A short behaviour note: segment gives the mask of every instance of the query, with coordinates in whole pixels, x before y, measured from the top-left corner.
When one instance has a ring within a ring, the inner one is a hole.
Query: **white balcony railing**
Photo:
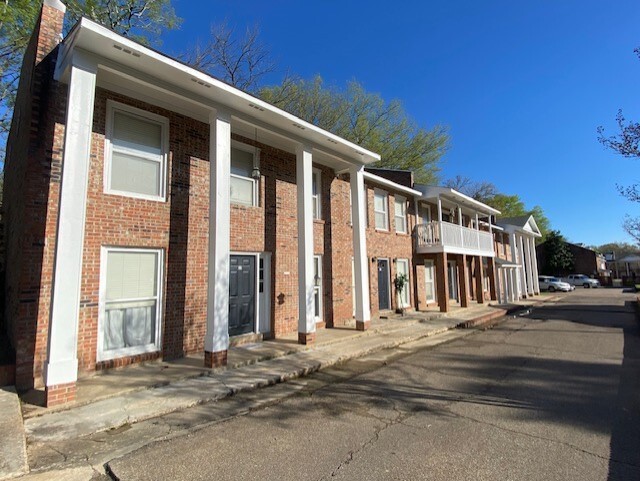
[[[417,225],[415,230],[416,234],[416,244],[418,253],[438,252],[445,251],[455,253],[455,252],[492,257],[494,256],[493,239],[490,233],[469,228],[446,222],[431,221],[431,222]]]

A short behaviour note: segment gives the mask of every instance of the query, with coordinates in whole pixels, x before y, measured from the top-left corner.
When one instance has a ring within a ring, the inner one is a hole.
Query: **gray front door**
[[[388,259],[379,259],[377,264],[378,268],[378,288],[379,310],[387,310],[391,308],[390,303],[390,286],[389,263]]]
[[[231,255],[230,260],[229,303],[229,335],[234,336],[249,333],[254,331],[255,319],[256,293],[255,282],[256,278],[255,263],[255,257],[251,256]]]

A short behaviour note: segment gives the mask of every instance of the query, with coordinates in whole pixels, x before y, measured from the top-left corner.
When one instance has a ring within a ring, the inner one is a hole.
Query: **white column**
[[[523,237],[526,253],[526,267],[527,285],[528,289],[527,293],[532,296],[534,295],[534,287],[533,266],[531,254],[531,246],[530,242],[531,238],[527,236],[528,237]]]
[[[522,294],[525,298],[528,294],[528,289],[526,276],[525,263],[525,254],[524,247],[523,238],[520,234],[519,236],[517,236],[519,247],[518,247],[520,254],[520,260],[519,258],[521,284],[522,288]]]
[[[314,252],[313,231],[312,186],[312,153],[311,148],[305,145],[299,145],[296,150],[297,211],[298,229],[298,277],[299,299],[299,320],[298,324],[299,342],[304,343],[313,342],[313,334],[316,330],[314,312],[314,275],[313,256]],[[362,201],[361,198],[352,198],[352,204],[357,204]]]
[[[539,278],[539,274],[537,262],[537,256],[535,242],[535,238],[530,238],[531,247],[532,263],[532,271],[534,282],[534,292],[536,295],[540,295]]]
[[[365,213],[366,205],[364,202],[365,188],[364,183],[363,168],[357,168],[355,167],[350,170],[350,183],[352,203],[354,267],[355,285],[355,293],[354,291],[356,309],[355,316],[357,325],[361,329],[366,329],[371,317],[370,311],[369,294],[368,262],[366,242],[365,219]]]
[[[509,283],[508,268],[502,268],[501,274],[502,272],[503,294],[503,299],[505,303],[508,303],[510,299],[509,292],[510,292]]]
[[[56,240],[50,320],[48,343],[48,355],[45,370],[45,384],[47,388],[59,385],[74,383],[77,379],[78,362],[77,357],[77,340],[83,252],[86,203],[90,157],[97,65],[79,57],[72,60],[68,90],[63,160],[59,199],[58,228]]]
[[[226,354],[229,344],[229,333],[228,329],[229,315],[230,230],[230,187],[231,135],[230,116],[225,112],[217,111],[210,114],[210,130],[209,223],[207,314],[207,323],[205,341],[205,364],[209,367],[226,364]]]
[[[442,204],[441,199],[439,196],[437,199],[438,218],[438,222],[441,223],[442,221]]]
[[[515,233],[509,233],[511,250],[512,263],[517,264],[519,263],[519,256],[517,244],[517,239]],[[521,293],[520,288],[520,277],[516,275],[515,284],[513,282],[513,269],[510,269],[509,275],[511,284],[514,289],[514,298],[520,298]]]
[[[517,280],[517,275],[514,283],[514,269],[510,267],[509,272],[509,288],[511,296],[511,301],[514,302],[518,299],[519,299],[520,294],[519,292]]]

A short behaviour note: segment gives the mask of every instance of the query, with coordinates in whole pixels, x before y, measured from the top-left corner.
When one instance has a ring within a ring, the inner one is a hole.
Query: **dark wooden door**
[[[387,310],[391,308],[390,303],[390,284],[389,261],[385,259],[383,260],[378,260],[378,290],[379,310]]]
[[[231,255],[230,260],[229,308],[229,335],[234,336],[249,333],[254,331],[255,319],[256,295],[256,285],[255,256],[247,256]]]

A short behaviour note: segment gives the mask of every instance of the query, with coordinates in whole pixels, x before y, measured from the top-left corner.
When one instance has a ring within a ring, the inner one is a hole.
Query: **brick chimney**
[[[37,49],[35,61],[36,64],[40,63],[50,52],[54,50],[62,38],[63,28],[66,6],[59,0],[44,0],[41,11],[34,33],[37,33]]]

